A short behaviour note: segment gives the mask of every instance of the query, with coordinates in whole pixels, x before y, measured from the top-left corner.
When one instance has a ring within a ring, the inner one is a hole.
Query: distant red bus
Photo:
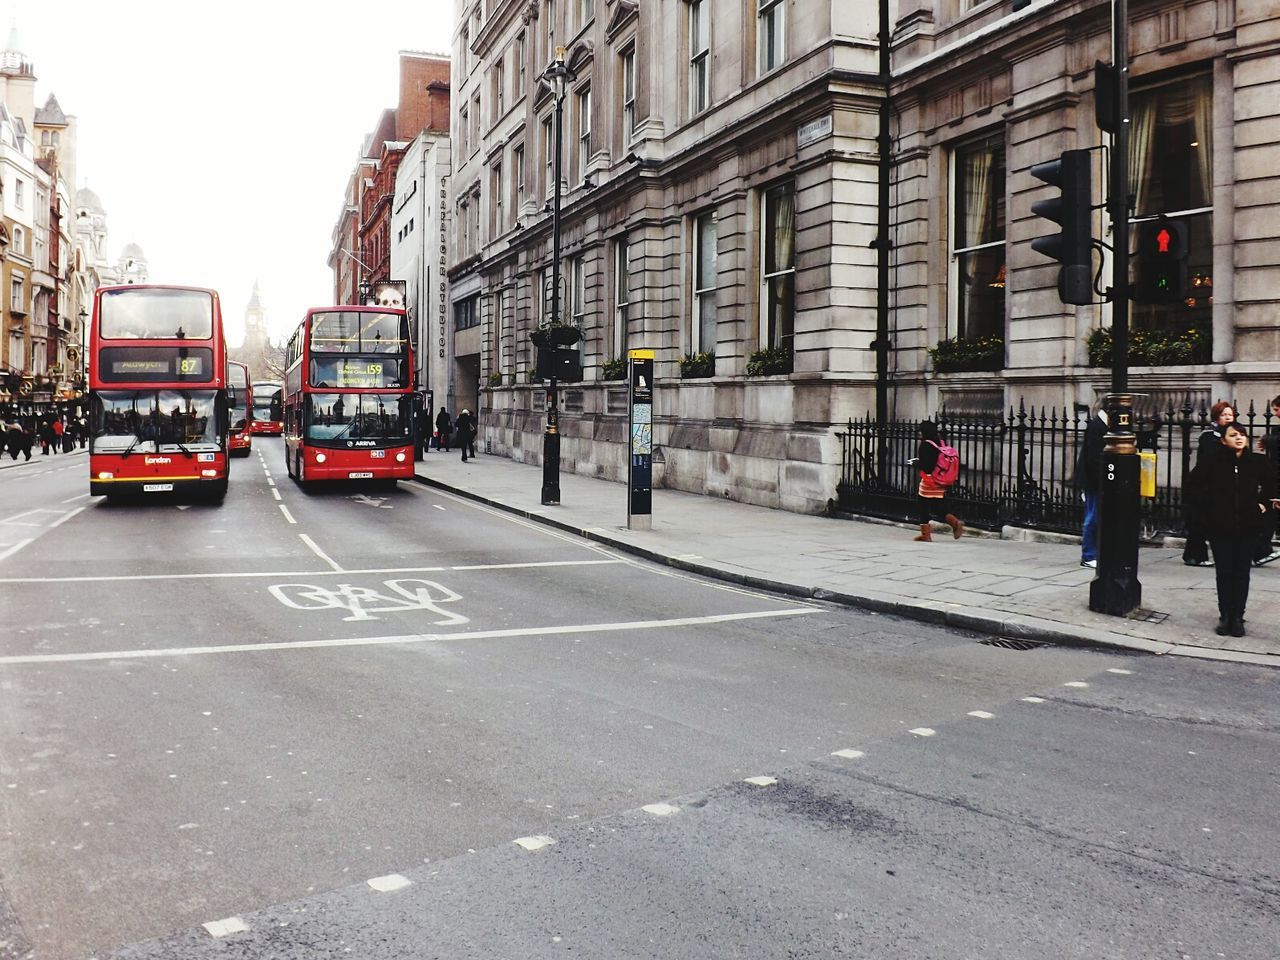
[[[286,472],[298,482],[321,480],[410,480],[414,474],[414,364],[405,310],[371,306],[336,306],[310,309],[288,343],[284,398]]]
[[[273,435],[281,435],[283,431],[282,392],[282,385],[278,380],[254,383],[254,417],[251,421],[250,431],[254,434]]]
[[[228,440],[228,449],[231,457],[246,457],[251,453],[252,437],[251,425],[254,415],[253,385],[247,364],[235,361],[228,361],[227,376],[228,402],[230,420]]]
[[[99,288],[94,295],[88,356],[91,429],[89,464],[91,496],[139,493],[197,492],[221,500],[228,484],[226,352],[219,298],[215,291],[201,288],[153,285],[125,285]]]

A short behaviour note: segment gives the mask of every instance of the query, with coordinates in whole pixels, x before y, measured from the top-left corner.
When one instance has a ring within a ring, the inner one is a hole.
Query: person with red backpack
[[[920,474],[918,493],[920,508],[920,532],[913,540],[931,543],[931,520],[936,518],[950,526],[954,538],[958,539],[964,534],[965,526],[954,514],[946,510],[947,489],[957,481],[959,469],[959,457],[955,449],[944,442],[936,424],[930,420],[923,420],[918,427],[919,445],[914,463]]]

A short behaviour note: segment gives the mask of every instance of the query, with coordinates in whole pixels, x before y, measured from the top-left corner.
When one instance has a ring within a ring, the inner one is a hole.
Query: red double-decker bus
[[[297,481],[364,479],[405,480],[414,476],[413,420],[414,362],[405,310],[373,306],[337,306],[310,309],[288,343],[284,397],[286,471]]]
[[[90,435],[90,495],[194,492],[222,499],[228,484],[226,352],[219,298],[215,291],[201,288],[153,285],[126,285],[100,288],[95,292],[89,343]]]
[[[247,364],[235,361],[228,361],[227,376],[228,403],[230,420],[228,439],[228,450],[231,457],[246,457],[251,453],[254,410],[253,385]]]
[[[259,381],[254,383],[254,411],[255,415],[250,424],[250,433],[279,436],[283,431],[283,384],[278,381]]]

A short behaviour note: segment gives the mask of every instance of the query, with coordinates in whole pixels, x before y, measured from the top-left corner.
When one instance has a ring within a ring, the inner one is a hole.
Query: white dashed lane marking
[[[1083,681],[1072,681],[1064,683],[1064,686],[1072,688],[1087,688],[1089,684]]]
[[[994,718],[994,714],[986,711],[978,710],[968,712],[968,716],[983,719],[990,719]]]
[[[279,504],[279,508],[282,512],[286,520],[291,524],[296,525],[297,521],[293,517],[286,506],[283,503]]]
[[[1042,698],[1033,696],[1023,697],[1021,701],[1036,704],[1040,704],[1046,701]]]
[[[517,845],[528,851],[535,851],[554,844],[555,840],[549,836],[541,835],[527,836],[512,841]]]
[[[1108,668],[1107,672],[1110,673],[1120,675],[1132,675],[1132,671],[1126,669],[1116,668]]]
[[[369,879],[367,883],[373,890],[385,893],[394,892],[412,885],[412,881],[397,873]]]
[[[641,810],[655,816],[669,816],[677,813],[679,808],[670,804],[664,803],[656,803],[643,806]]]
[[[921,737],[931,737],[937,734],[934,729],[926,727],[921,727],[908,731],[912,734]]]
[[[237,933],[247,932],[251,928],[239,917],[232,917],[221,920],[208,922],[202,925],[213,938],[220,938]]]
[[[863,751],[852,749],[842,749],[832,753],[831,756],[834,756],[846,759],[857,759],[861,758],[865,755]]]
[[[777,783],[776,778],[768,776],[754,776],[756,777],[745,778],[743,782],[759,787],[771,786]]]

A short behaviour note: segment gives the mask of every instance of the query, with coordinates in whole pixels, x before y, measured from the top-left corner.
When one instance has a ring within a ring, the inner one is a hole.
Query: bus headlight
[[[98,479],[103,480],[109,480],[114,478],[114,474],[112,472],[102,471],[98,475]]]
[[[327,456],[323,453],[316,453],[316,463],[322,463],[326,462]]]
[[[399,462],[404,462],[406,458],[404,451],[397,454],[395,459]]]

